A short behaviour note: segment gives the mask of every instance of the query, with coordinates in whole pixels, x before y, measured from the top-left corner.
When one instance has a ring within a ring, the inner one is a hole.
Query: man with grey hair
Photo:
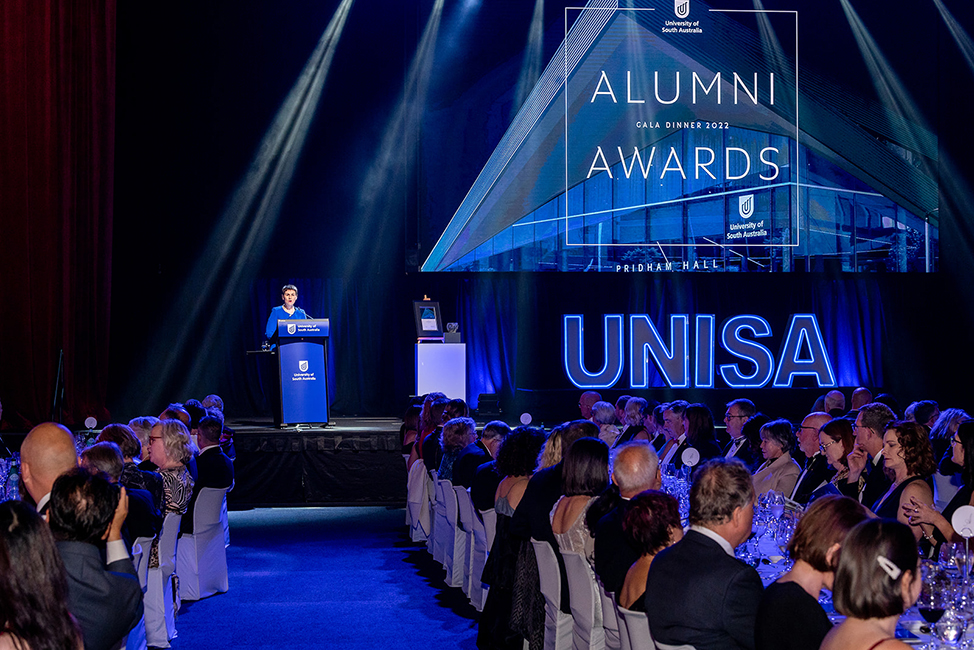
[[[632,547],[623,533],[622,524],[630,499],[643,491],[661,489],[661,476],[658,457],[649,442],[640,440],[626,443],[613,450],[611,481],[619,494],[619,502],[599,520],[594,531],[595,543],[595,554],[594,569],[607,591],[618,593],[622,586],[628,569],[640,556],[639,550]]]
[[[698,650],[725,650],[735,648],[755,648],[755,618],[763,590],[761,580],[754,569],[734,556],[734,549],[748,538],[751,532],[755,494],[749,471],[738,459],[717,458],[704,463],[696,472],[690,492],[690,528],[681,541],[659,553],[650,566],[644,603],[652,636],[657,643],[672,645],[691,645]]]
[[[510,427],[505,423],[499,420],[489,422],[485,425],[480,438],[463,449],[454,464],[453,471],[453,484],[468,487],[472,486],[476,472],[479,467],[495,458],[502,442],[511,431]]]
[[[592,408],[596,402],[601,401],[601,395],[595,391],[584,391],[580,397],[578,405],[582,418],[588,420],[592,418]]]
[[[828,460],[821,451],[819,434],[821,427],[832,419],[827,413],[818,412],[810,414],[803,419],[796,432],[798,444],[806,459],[805,465],[791,494],[787,496],[803,506],[808,503],[813,492],[824,486],[835,475],[836,470],[830,466]]]
[[[870,507],[887,492],[892,483],[884,471],[883,450],[883,437],[887,425],[896,418],[885,404],[875,402],[864,406],[859,410],[854,427],[856,442],[854,449],[848,456],[849,474],[845,481],[839,481],[838,488],[843,494],[859,500],[865,507]],[[865,480],[860,490],[859,479],[865,474]]]

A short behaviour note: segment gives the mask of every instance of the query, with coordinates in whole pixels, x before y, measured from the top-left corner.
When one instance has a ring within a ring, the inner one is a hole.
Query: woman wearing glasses
[[[902,514],[915,529],[920,529],[921,524],[928,524],[933,527],[932,534],[925,535],[935,548],[935,552],[939,552],[939,545],[946,541],[964,541],[954,530],[950,522],[955,511],[962,505],[974,505],[974,439],[974,420],[961,423],[951,440],[952,461],[963,468],[963,485],[944,509],[943,513],[938,512],[930,503],[932,499],[922,499],[912,498],[902,506]]]
[[[855,436],[851,422],[847,419],[841,418],[834,418],[822,426],[819,432],[820,450],[830,464],[837,472],[827,485],[815,491],[810,498],[810,502],[825,494],[840,494],[838,487],[840,483],[844,484],[850,473],[847,457],[855,445]],[[861,488],[865,478],[860,476],[860,484],[857,488],[856,493]]]

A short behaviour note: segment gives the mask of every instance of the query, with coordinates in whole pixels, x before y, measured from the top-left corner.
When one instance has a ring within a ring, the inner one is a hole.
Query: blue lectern
[[[329,334],[329,319],[315,319],[299,320],[278,320],[278,353],[281,394],[281,425],[313,423],[329,423],[329,414],[327,379],[327,341]]]

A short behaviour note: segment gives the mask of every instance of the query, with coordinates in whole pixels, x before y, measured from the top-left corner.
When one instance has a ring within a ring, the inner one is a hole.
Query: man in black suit
[[[163,515],[160,509],[156,507],[152,496],[148,490],[136,488],[127,487],[126,492],[128,499],[128,512],[123,528],[122,534],[127,548],[131,548],[136,538],[143,537],[154,537],[162,531]],[[81,466],[93,473],[100,472],[106,475],[112,483],[119,483],[124,465],[123,454],[117,444],[103,440],[83,450],[81,456]]]
[[[807,504],[813,492],[826,484],[835,474],[836,470],[831,467],[827,459],[820,449],[819,429],[833,418],[828,414],[820,412],[810,414],[804,418],[796,433],[799,447],[807,459],[805,466],[791,494],[786,496],[803,506]]]
[[[234,471],[232,462],[225,454],[220,445],[223,423],[219,418],[212,415],[205,415],[199,423],[197,438],[200,446],[200,451],[196,459],[197,475],[193,488],[193,492],[188,505],[186,514],[182,517],[181,528],[181,535],[193,533],[193,515],[195,504],[201,489],[206,488],[214,488],[221,489],[231,487],[234,481]]]
[[[839,489],[844,495],[858,499],[866,508],[871,508],[888,490],[892,482],[885,474],[883,456],[883,437],[887,425],[895,418],[891,410],[884,404],[875,402],[861,407],[855,423],[856,445],[852,452],[847,456],[850,472],[845,482],[840,482]],[[866,477],[862,490],[858,489],[859,478],[865,473]]]
[[[689,424],[685,414],[689,403],[683,400],[677,400],[663,405],[663,411],[664,431],[667,441],[659,452],[660,464],[665,467],[671,464],[678,470],[683,467],[683,453],[692,446],[686,437]],[[705,457],[701,450],[701,458]]]
[[[561,608],[563,612],[569,613],[567,577],[563,560],[551,526],[550,513],[556,501],[563,495],[562,482],[562,461],[550,467],[540,470],[532,476],[518,505],[512,518],[511,533],[525,539],[532,538],[541,541],[547,541],[552,547],[558,560],[562,575],[562,587]],[[599,427],[588,420],[575,420],[561,425],[551,432],[551,437],[560,429],[562,441],[562,456],[575,441],[583,437],[598,437]]]
[[[489,462],[494,458],[502,442],[511,431],[507,424],[499,420],[489,422],[484,426],[481,438],[470,444],[461,451],[454,463],[452,483],[463,487],[472,487],[478,467]]]
[[[127,514],[128,500],[124,487],[113,485],[101,474],[93,475],[81,467],[60,476],[55,482],[50,496],[49,523],[66,570],[68,581],[68,608],[82,629],[85,650],[106,650],[117,646],[143,616],[142,590],[133,564],[122,539],[121,530]]]
[[[749,471],[740,460],[719,458],[707,462],[698,470],[690,492],[690,529],[680,541],[659,553],[650,567],[645,599],[651,633],[656,642],[671,645],[691,645],[698,650],[752,649],[755,645],[754,631],[756,614],[763,589],[760,578],[753,568],[734,557],[734,548],[750,536],[753,514],[754,490]]]
[[[661,488],[661,479],[658,457],[648,441],[632,441],[614,449],[611,480],[618,490],[622,501],[600,519],[594,531],[595,543],[594,571],[608,592],[619,593],[630,566],[640,557],[640,551],[632,547],[623,533],[622,522],[630,499],[643,491]]]
[[[731,441],[723,448],[722,455],[726,458],[736,457],[740,459],[749,467],[753,465],[756,459],[752,451],[751,446],[743,432],[744,424],[757,413],[754,403],[750,400],[742,398],[727,403],[724,418],[727,433]]]

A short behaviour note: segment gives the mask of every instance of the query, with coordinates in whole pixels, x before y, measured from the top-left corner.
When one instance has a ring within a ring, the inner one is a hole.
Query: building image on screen
[[[937,136],[926,128],[802,65],[801,10],[724,10],[715,2],[654,0],[623,7],[603,1],[565,10],[565,38],[423,264],[422,271],[776,272],[831,270],[862,272],[930,272],[938,269]]]

